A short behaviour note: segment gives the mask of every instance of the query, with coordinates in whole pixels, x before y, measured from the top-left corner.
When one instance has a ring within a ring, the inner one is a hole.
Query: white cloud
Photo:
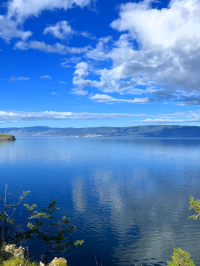
[[[0,15],[0,37],[8,41],[13,38],[20,38],[23,40],[25,40],[33,34],[29,31],[23,31],[22,24],[23,26],[24,21],[30,17],[36,16],[37,17],[45,10],[53,11],[57,9],[63,9],[65,10],[73,8],[77,6],[82,8],[88,6],[92,4],[93,0],[42,0],[44,1],[38,0],[11,0],[6,3],[7,10],[7,14],[4,16]]]
[[[59,96],[60,95],[55,92],[52,92],[51,95]]]
[[[88,38],[92,40],[96,40],[96,36],[93,34],[87,31],[82,31],[84,32],[76,32],[76,34],[82,36],[86,38]]]
[[[25,41],[28,38],[32,35],[32,32],[30,31],[24,31],[20,28],[18,28],[15,22],[15,21],[10,20],[5,17],[7,16],[4,16],[0,15],[0,38],[4,39],[5,41],[9,42],[11,38],[20,38]]]
[[[89,93],[85,90],[80,89],[82,88],[76,88],[71,90],[71,94],[73,94],[83,96],[87,95]]]
[[[110,36],[108,37],[107,37],[99,39],[99,40],[95,48],[91,50],[86,53],[86,57],[89,58],[100,61],[103,61],[109,59],[109,53],[108,55],[109,50],[109,46],[106,44],[111,40]]]
[[[94,50],[89,50],[85,55],[87,59],[98,61],[106,61],[110,63],[108,68],[93,69],[94,73],[100,77],[96,80],[78,79],[82,87],[87,86],[95,87],[105,93],[117,93],[122,94],[126,93],[133,94],[144,94],[152,95],[154,100],[173,101],[177,104],[185,105],[193,104],[200,105],[200,77],[199,73],[200,65],[200,1],[196,0],[172,0],[168,8],[159,9],[151,8],[151,1],[142,1],[138,3],[129,3],[121,5],[119,11],[119,18],[111,23],[111,27],[122,33],[118,41],[111,46],[108,46],[108,41],[104,43],[101,39]],[[194,95],[188,95],[189,92]]]
[[[131,121],[136,123],[151,124],[168,124],[194,122],[200,122],[200,110],[195,111],[177,112],[176,113],[166,114],[150,115],[152,114],[141,114],[119,113],[92,113],[84,112],[80,113],[66,112],[57,112],[53,111],[37,112],[10,111],[0,111],[0,123],[24,122],[29,121],[37,121],[70,120],[86,120],[95,119],[93,120],[100,119],[110,119],[119,117],[123,118],[124,117],[136,117],[140,118],[145,117],[152,117],[144,120]]]
[[[53,45],[47,44],[44,42],[34,41],[24,42],[20,41],[15,44],[14,49],[25,50],[32,49],[37,50],[48,53],[56,53],[65,55],[68,54],[78,54],[86,52],[91,48],[88,46],[81,48],[71,47],[62,45],[62,44],[57,43]]]
[[[76,76],[80,79],[81,79],[85,78],[88,74],[88,64],[85,62],[81,62],[77,64],[76,67],[76,71],[74,72],[75,76]]]
[[[172,124],[187,123],[196,122],[200,122],[200,119],[145,119],[147,120],[133,121],[131,122],[138,123],[153,124]]]
[[[30,78],[26,77],[11,77],[10,80],[13,81],[17,81],[26,80],[30,80]]]
[[[70,57],[72,58],[65,58],[65,61],[61,63],[61,66],[64,67],[71,67],[70,63],[76,64],[81,61],[81,57],[75,56]]]
[[[62,81],[58,81],[58,83],[62,84],[66,84],[68,82]]]
[[[42,11],[47,10],[53,11],[57,9],[63,9],[65,10],[73,8],[77,6],[81,7],[82,8],[90,5],[92,1],[88,0],[42,0],[44,1],[38,0],[28,0],[30,1],[24,0],[12,0],[8,2],[8,15],[7,13],[8,18],[13,18],[13,17],[17,19],[17,21],[21,22],[28,18],[32,16],[37,16],[36,17],[40,15]]]
[[[67,21],[62,21],[58,22],[54,25],[53,26],[49,26],[46,28],[45,28],[43,33],[46,34],[51,34],[55,37],[61,39],[65,39],[71,35],[75,33],[71,27],[68,23]]]
[[[170,2],[169,8],[164,8],[160,10],[156,9],[152,9],[150,5],[152,1],[145,1],[137,3],[132,3],[122,4],[120,8],[120,17],[112,22],[111,25],[114,29],[121,31],[129,31],[133,38],[137,38],[137,39],[142,46],[142,48],[149,48],[160,46],[163,48],[170,48],[174,45],[181,40],[189,40],[195,38],[195,39],[200,37],[199,25],[200,23],[200,18],[199,14],[200,10],[200,2],[197,0],[174,0]]]
[[[90,87],[95,87],[106,93],[112,93],[114,92],[122,94],[126,93],[133,94],[141,95],[146,93],[147,94],[151,94],[155,92],[155,89],[150,82],[144,82],[142,78],[141,77],[133,78],[130,80],[126,81],[120,80],[122,68],[121,66],[114,68],[110,70],[105,69],[96,70],[92,69],[93,72],[97,75],[101,74],[100,79],[100,81],[95,80],[85,79],[89,74],[89,64],[86,62],[81,62],[76,65],[76,69],[77,69],[74,73],[73,84],[79,88],[82,88],[87,86]],[[145,86],[145,89],[140,89],[136,87],[133,87],[136,85],[141,85]],[[77,74],[82,72],[82,75]],[[151,101],[155,100],[152,97]]]
[[[174,124],[189,123],[193,123],[200,122],[200,110],[194,110],[196,111],[191,111],[177,112],[169,114],[157,114],[155,117],[157,118],[150,118],[143,120],[131,121],[134,123],[153,124]]]
[[[117,117],[139,117],[143,116],[145,117],[146,116],[142,114],[136,115],[138,114],[116,113],[109,113],[111,114],[105,113],[101,113],[103,114],[97,113],[89,113],[85,112],[81,113],[63,112],[46,111],[44,112],[33,112],[13,111],[0,111],[0,123],[22,122],[31,121],[38,121],[69,120],[88,120],[95,119],[93,120],[100,119],[111,119]]]
[[[61,39],[65,39],[70,37],[73,35],[82,36],[86,38],[95,39],[97,38],[92,34],[86,31],[82,32],[77,31],[73,30],[71,26],[70,26],[68,21],[63,21],[65,20],[57,22],[55,25],[52,25],[45,28],[43,34],[50,34],[54,36],[56,38]]]
[[[93,96],[88,97],[90,98],[89,99],[99,103],[116,102],[120,102],[120,103],[124,102],[131,103],[141,103],[139,104],[145,103],[149,103],[153,100],[146,98],[136,98],[132,100],[128,99],[117,99],[108,95],[104,94],[97,94]]]
[[[42,76],[39,78],[43,79],[50,79],[51,80],[52,79],[51,76],[47,75]]]
[[[83,96],[88,94],[89,93],[85,90],[82,90],[83,87],[86,86],[86,80],[83,79],[88,75],[88,64],[85,62],[81,62],[77,64],[75,68],[76,68],[75,72],[74,73],[73,84],[78,87],[74,89],[72,89],[72,94],[81,95]]]

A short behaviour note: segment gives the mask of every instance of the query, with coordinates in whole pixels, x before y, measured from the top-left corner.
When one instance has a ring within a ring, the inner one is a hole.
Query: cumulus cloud
[[[90,49],[90,46],[85,46],[87,47],[80,48],[65,46],[59,43],[53,44],[55,45],[46,44],[45,42],[41,41],[32,41],[26,42],[20,41],[15,44],[14,49],[25,50],[32,49],[37,50],[48,53],[56,53],[65,55],[68,54],[78,54],[86,52]]]
[[[101,113],[103,114],[97,113],[89,113],[85,112],[81,113],[63,112],[46,111],[44,112],[32,112],[12,111],[0,111],[0,123],[20,122],[33,121],[38,121],[69,120],[89,120],[94,119],[92,120],[101,119],[111,119],[117,117],[137,117],[146,116],[142,114],[138,115],[136,114],[120,113],[109,113],[111,114],[105,113]]]
[[[198,0],[174,0],[169,3],[169,8],[164,8],[160,10],[151,8],[151,1],[144,1],[137,3],[132,3],[122,4],[120,7],[120,11],[119,18],[115,20],[111,23],[111,27],[120,31],[129,31],[133,38],[137,38],[138,41],[142,46],[144,48],[159,46],[166,48],[171,47],[178,42],[177,41],[186,39],[189,40],[195,37],[200,37],[199,27],[200,19],[199,14],[200,8],[200,4]]]
[[[134,78],[130,80],[124,81],[120,80],[120,75],[121,67],[117,67],[113,69],[109,70],[105,69],[106,68],[98,70],[92,69],[93,72],[97,75],[101,74],[100,79],[100,81],[95,80],[85,79],[89,74],[89,64],[86,62],[81,62],[76,65],[76,70],[74,73],[73,84],[79,88],[90,87],[95,87],[106,93],[113,93],[113,92],[122,94],[126,93],[140,95],[147,93],[145,94],[152,94],[156,92],[155,88],[152,87],[152,83],[150,82],[144,82],[141,77]],[[144,89],[138,88],[133,86],[138,85],[146,87]],[[153,101],[153,97],[152,100],[150,101]]]
[[[26,77],[11,77],[10,80],[13,81],[19,81],[26,80],[30,80],[30,78]]]
[[[189,105],[190,104],[199,104],[200,82],[200,77],[199,73],[200,65],[200,2],[197,0],[172,0],[168,7],[160,10],[151,7],[151,1],[142,1],[138,3],[130,3],[122,4],[119,9],[119,18],[115,20],[111,23],[111,27],[121,33],[119,40],[108,45],[109,39],[105,41],[100,40],[95,48],[86,52],[85,57],[90,60],[107,62],[108,67],[100,68],[92,71],[100,77],[95,80],[78,79],[82,86],[88,86],[95,87],[105,93],[134,94],[145,94],[145,98],[152,96],[156,101],[167,100],[174,101],[175,104]]]
[[[47,75],[42,76],[39,78],[43,79],[50,79],[51,80],[52,79],[51,76]]]
[[[168,9],[163,9],[159,10],[151,8],[149,2],[131,3],[121,5],[119,17],[118,19],[112,22],[111,26],[120,31],[128,31],[128,32],[132,38],[137,40],[140,46],[140,50],[131,52],[130,63],[126,62],[123,72],[124,75],[128,76],[132,73],[134,75],[142,75],[146,79],[167,88],[180,88],[186,90],[199,90],[200,86],[199,85],[200,78],[197,74],[200,64],[200,33],[199,29],[200,25],[200,2],[195,0],[176,0],[171,2]],[[115,53],[113,59],[116,61],[115,55]]]
[[[92,50],[91,50],[86,53],[86,57],[89,58],[100,61],[103,61],[109,59],[109,51],[111,50],[111,46],[110,48],[109,43],[112,39],[111,35],[106,37],[102,38],[99,39],[97,44],[96,47]]]
[[[88,81],[83,79],[88,75],[88,63],[84,62],[81,62],[77,64],[75,68],[77,68],[76,69],[74,73],[73,84],[78,87],[74,89],[72,89],[72,94],[81,95],[87,95],[88,93],[87,91],[82,89],[82,88],[86,86],[86,82]]]

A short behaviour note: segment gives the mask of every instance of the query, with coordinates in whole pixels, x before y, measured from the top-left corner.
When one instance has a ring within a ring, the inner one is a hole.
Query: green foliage
[[[23,260],[19,258],[12,258],[12,259],[5,261],[3,261],[0,265],[1,266],[20,266],[18,265],[25,266],[39,266],[34,262],[32,262],[28,260]]]
[[[194,201],[194,198],[190,196],[190,200],[189,204],[190,204],[189,210],[195,209],[194,210],[195,214],[191,216],[187,217],[189,218],[192,218],[196,220],[197,220],[200,215],[200,200],[196,199],[198,200]]]
[[[18,202],[14,204],[9,202],[12,200],[13,193],[8,193],[7,190],[7,184],[5,187],[5,192],[4,196],[0,196],[0,200],[4,201],[3,202],[3,207],[1,211],[0,212],[0,241],[4,240],[7,244],[8,242],[17,243],[23,240],[23,239],[27,239],[31,237],[30,233],[32,232],[30,230],[22,231],[21,228],[24,223],[30,219],[36,218],[37,216],[37,212],[33,210],[35,209],[33,208],[38,207],[34,204],[31,206],[26,206],[26,210],[28,213],[27,217],[21,220],[19,220],[20,217],[15,218],[15,212],[17,208],[24,199],[30,192],[31,191],[24,191],[22,195],[19,197]]]
[[[172,261],[167,263],[170,266],[195,266],[192,260],[190,260],[191,255],[188,253],[184,251],[180,248],[176,249],[175,248],[172,257]],[[195,220],[197,220],[200,215],[200,200],[197,199],[196,202],[193,197],[190,196],[190,200],[189,205],[190,205],[189,210],[194,210],[194,214],[188,217],[188,218],[192,218]]]
[[[6,245],[5,244],[1,244],[3,245],[0,245],[0,252],[5,250]]]
[[[75,225],[71,225],[71,223],[70,219],[63,216],[60,220],[56,220],[55,216],[55,212],[59,209],[56,205],[57,203],[57,198],[50,203],[47,207],[43,208],[41,213],[37,213],[37,217],[34,221],[34,223],[28,223],[28,227],[29,227],[32,233],[36,234],[39,239],[44,243],[46,244],[46,264],[48,263],[48,259],[49,253],[52,253],[58,251],[62,251],[64,250],[71,245],[80,245],[85,241],[81,240],[77,240],[73,242],[66,242],[66,237],[64,236],[68,233],[75,233],[76,229]],[[26,208],[29,208],[28,204]]]
[[[180,248],[177,248],[176,250],[175,248],[172,256],[172,261],[170,262],[168,262],[168,266],[195,266],[195,265],[192,260],[190,260],[191,255],[187,252],[186,252]]]
[[[5,195],[0,197],[3,202],[3,208],[0,212],[0,248],[3,249],[2,240],[6,242],[18,243],[24,239],[32,238],[33,240],[35,235],[37,240],[42,241],[46,246],[46,265],[48,262],[48,257],[50,253],[58,251],[62,251],[71,245],[81,245],[84,241],[77,240],[73,242],[66,239],[66,233],[75,233],[76,227],[72,225],[70,219],[65,216],[61,217],[58,221],[55,216],[56,210],[60,209],[56,206],[57,202],[57,199],[53,200],[47,207],[43,208],[41,213],[35,210],[37,206],[34,204],[30,206],[29,204],[24,204],[27,213],[27,217],[19,222],[19,217],[15,218],[15,213],[16,209],[19,205],[29,193],[31,191],[24,191],[22,195],[16,204],[10,203],[10,198],[8,201],[7,184],[5,190]],[[27,226],[28,230],[23,231],[21,226],[28,222]],[[10,260],[10,264],[4,266],[15,266],[15,260]],[[58,266],[65,266],[63,261],[61,259]],[[27,221],[33,219],[35,219],[33,223]],[[12,193],[11,196],[12,199]]]

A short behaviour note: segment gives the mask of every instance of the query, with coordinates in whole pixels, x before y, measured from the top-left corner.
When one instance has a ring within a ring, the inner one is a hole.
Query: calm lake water
[[[187,218],[193,212],[188,210],[189,195],[200,198],[200,139],[167,139],[133,138],[62,138],[18,137],[15,142],[0,142],[0,178],[1,182],[0,191],[2,195],[5,184],[8,184],[9,191],[13,191],[17,197],[23,190],[31,190],[25,201],[30,204],[36,203],[39,209],[45,206],[54,199],[58,197],[59,215],[65,215],[71,218],[72,224],[77,225],[77,232],[71,236],[70,240],[78,239],[86,241],[82,246],[69,248],[64,255],[70,266],[95,266],[95,254],[99,265],[103,266],[128,265],[167,265],[167,260],[170,260],[174,248],[181,247],[192,254],[191,258],[197,266],[200,266],[200,221],[195,221]],[[38,260],[43,252],[43,248],[39,243],[29,242],[30,255],[34,260]]]

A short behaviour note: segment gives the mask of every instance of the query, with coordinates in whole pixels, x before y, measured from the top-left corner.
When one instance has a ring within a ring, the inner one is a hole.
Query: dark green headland
[[[8,134],[4,134],[0,133],[0,141],[12,141],[16,140],[15,136],[13,135]]]

